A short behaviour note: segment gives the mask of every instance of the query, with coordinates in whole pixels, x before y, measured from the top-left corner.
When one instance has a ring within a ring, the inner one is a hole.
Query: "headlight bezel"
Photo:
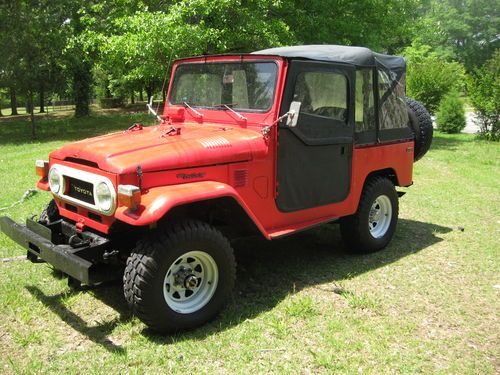
[[[64,181],[63,177],[62,179],[62,174],[57,167],[53,166],[50,170],[48,175],[48,179],[50,190],[55,194],[60,194],[61,191],[64,191],[63,187]],[[57,181],[57,185],[53,184],[55,183],[55,179]],[[53,179],[53,177],[57,178]]]
[[[51,188],[51,192],[57,197],[64,201],[77,205],[106,216],[112,216],[116,210],[117,204],[117,193],[114,185],[108,177],[85,171],[59,164],[53,164],[49,171],[49,177],[53,170],[59,174],[60,178],[60,189],[56,192]],[[66,194],[66,181],[68,177],[73,178],[92,183],[93,187],[93,192],[94,204],[83,201],[72,197]],[[97,186],[104,183],[109,191],[109,204],[103,206],[98,197]],[[50,176],[49,178],[49,187],[50,185]]]
[[[104,212],[109,212],[113,205],[112,198],[113,200],[112,189],[105,181],[99,181],[94,187],[94,199],[97,206]],[[100,187],[102,189],[106,189],[105,194],[99,191]],[[102,199],[101,195],[105,195],[106,197]]]

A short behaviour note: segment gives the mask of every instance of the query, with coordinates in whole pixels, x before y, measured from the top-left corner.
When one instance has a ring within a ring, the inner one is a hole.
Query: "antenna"
[[[170,55],[167,66],[167,69],[166,69],[161,91],[162,95],[162,97],[165,89],[166,82],[171,65],[174,53],[174,49],[172,49]],[[160,103],[158,103],[156,110],[156,112],[158,112]]]

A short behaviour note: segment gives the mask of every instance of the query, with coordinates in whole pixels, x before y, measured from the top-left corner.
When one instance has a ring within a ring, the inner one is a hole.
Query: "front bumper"
[[[46,226],[30,219],[27,220],[26,225],[19,224],[7,217],[0,217],[0,230],[17,243],[28,250],[28,259],[34,262],[41,260],[45,261],[72,278],[88,285],[93,285],[120,277],[121,268],[110,261],[110,243],[108,239],[89,232],[77,233],[72,225],[61,220],[55,223]]]

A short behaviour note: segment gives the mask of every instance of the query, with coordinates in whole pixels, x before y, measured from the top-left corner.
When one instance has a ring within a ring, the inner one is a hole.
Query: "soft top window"
[[[405,99],[405,75],[401,74],[399,77],[389,71],[378,69],[379,95],[379,100],[380,104],[379,119],[380,129],[385,129],[406,128],[408,123],[408,114]]]
[[[176,70],[169,100],[171,104],[180,105],[187,103],[192,107],[214,108],[225,104],[236,110],[243,111],[266,111],[270,109],[273,103],[277,76],[277,65],[273,62],[214,62],[212,63],[185,63],[178,66]]]
[[[347,122],[347,80],[344,75],[337,73],[321,71],[316,72],[312,71],[303,72],[298,75],[294,93],[294,100],[301,102],[301,113],[332,118],[343,122]]]

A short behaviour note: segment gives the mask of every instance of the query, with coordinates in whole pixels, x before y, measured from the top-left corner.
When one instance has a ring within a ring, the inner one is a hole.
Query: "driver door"
[[[347,197],[350,189],[351,164],[353,143],[354,105],[354,66],[323,62],[291,61],[281,108],[281,115],[287,112],[292,101],[301,103],[296,126],[290,127],[283,123],[279,126],[279,138],[277,164],[277,206],[281,211],[288,212],[321,206],[342,201]]]

